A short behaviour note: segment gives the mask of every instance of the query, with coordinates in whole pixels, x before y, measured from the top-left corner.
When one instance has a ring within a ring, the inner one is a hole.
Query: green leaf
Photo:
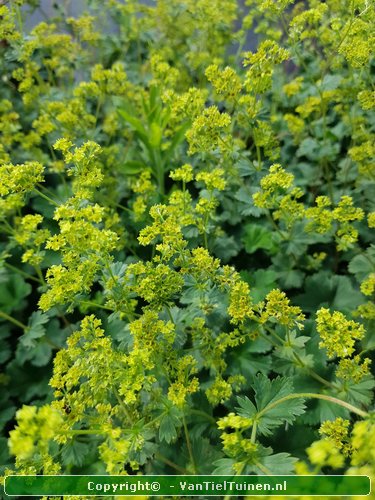
[[[13,359],[7,366],[5,373],[13,380],[17,381],[17,384],[11,384],[9,387],[9,391],[12,396],[16,396],[21,400],[26,403],[34,399],[49,397],[52,399],[52,389],[49,385],[50,373],[45,368],[33,367],[28,364],[20,364],[17,359]]]
[[[357,280],[360,282],[366,278],[370,273],[375,272],[375,245],[371,245],[364,254],[358,255],[353,258],[350,262],[348,268],[350,273],[354,274]]]
[[[337,405],[333,404],[330,401],[316,400],[309,404],[309,409],[302,418],[305,423],[309,425],[316,425],[321,423],[327,420],[334,420],[339,417],[346,419],[350,418],[350,414],[349,410]]]
[[[23,347],[30,349],[34,348],[37,344],[36,340],[44,336],[46,331],[45,325],[49,320],[49,315],[41,312],[41,311],[33,312],[30,318],[28,328],[19,340]]]
[[[293,262],[291,258],[284,254],[280,253],[272,258],[273,266],[274,271],[277,273],[279,285],[280,285],[282,289],[298,288],[302,285],[304,276],[303,272],[299,270],[293,268]]]
[[[244,234],[242,238],[246,252],[251,254],[260,249],[271,251],[272,254],[276,251],[277,247],[275,244],[273,236],[274,233],[260,225],[256,224],[247,224],[244,228]]]
[[[164,164],[167,164],[171,159],[178,145],[182,143],[184,141],[186,132],[190,126],[190,122],[186,122],[188,123],[183,124],[175,133],[170,143],[170,145],[168,149],[163,153],[163,156]]]
[[[169,444],[174,441],[175,441],[178,435],[178,431],[182,424],[182,414],[180,410],[171,403],[167,398],[163,397],[158,407],[157,411],[156,416],[159,416],[159,437],[160,441],[164,441]]]
[[[320,87],[321,91],[334,90],[339,87],[341,80],[342,82],[342,76],[337,74],[334,75],[330,74],[329,75],[325,75],[323,79],[320,84]]]
[[[16,360],[22,364],[29,360],[34,366],[46,366],[49,362],[52,356],[52,347],[46,343],[40,342],[32,349],[27,349],[17,348]]]
[[[281,475],[286,475],[294,473],[294,468],[297,458],[293,457],[288,453],[279,453],[271,455],[265,456],[261,458],[260,462],[262,465],[268,472],[268,474]],[[261,474],[261,471],[257,472]]]
[[[283,377],[278,377],[272,381],[262,374],[258,374],[255,378],[252,387],[255,393],[256,406],[247,398],[237,398],[240,407],[236,409],[239,415],[250,418],[254,418],[258,424],[258,431],[262,434],[268,436],[272,434],[272,429],[284,423],[292,423],[296,417],[304,413],[305,407],[303,398],[292,399],[283,401],[267,411],[268,407],[287,396],[293,394],[294,390],[291,378]],[[266,411],[261,417],[256,416],[265,409]]]
[[[373,390],[375,386],[375,382],[373,377],[368,376],[359,382],[355,384],[351,384],[346,387],[346,391],[343,398],[353,405],[368,407],[373,400],[374,395]],[[338,397],[342,397],[340,394]]]
[[[121,165],[121,170],[124,174],[129,175],[135,175],[141,172],[146,169],[146,164],[145,166],[144,162],[134,160],[130,160]]]
[[[238,254],[241,248],[238,242],[233,236],[222,235],[215,238],[212,244],[211,248],[213,253],[224,263],[228,262],[232,258]]]
[[[273,454],[273,451],[271,447],[265,447],[260,445],[258,448],[258,453],[256,459],[251,463],[247,464],[244,473],[248,474],[253,473],[260,475],[283,475],[292,474],[294,471],[294,465],[297,461],[297,458],[292,457],[289,453],[281,453]]]
[[[24,363],[29,360],[35,366],[45,366],[51,358],[52,352],[52,347],[46,341],[46,327],[44,326],[49,320],[49,315],[41,312],[42,311],[37,311],[31,314],[28,328],[20,338],[16,353],[16,358],[20,363]]]
[[[317,140],[310,137],[308,137],[302,141],[296,153],[297,157],[301,157],[305,156],[307,158],[311,160],[315,159],[319,150],[319,144]]]
[[[150,126],[149,139],[150,145],[154,148],[159,148],[162,138],[162,130],[159,124],[154,122],[152,122]]]
[[[209,439],[201,437],[200,435],[199,439],[192,440],[192,452],[194,459],[196,467],[200,474],[212,474],[212,466],[217,460],[221,456],[221,452],[215,447],[211,443]]]
[[[215,468],[212,472],[213,475],[233,475],[235,471],[233,467],[236,462],[234,459],[228,458],[222,458],[217,460],[212,464],[216,467]]]
[[[26,283],[22,276],[18,274],[9,274],[7,278],[6,284],[2,283],[1,287],[0,300],[0,309],[9,314],[13,311],[17,311],[21,310],[24,306],[24,299],[30,294],[32,289],[30,284]]]
[[[87,456],[90,450],[90,445],[87,443],[81,442],[76,439],[73,439],[64,445],[61,451],[61,455],[63,464],[68,467],[76,466],[80,467],[84,464],[86,456]]]
[[[4,409],[0,411],[0,431],[2,431],[5,426],[13,417],[16,411],[16,407],[15,406],[11,406],[9,407]]]
[[[238,396],[237,401],[240,406],[240,407],[235,409],[239,415],[250,418],[256,416],[257,412],[257,407],[251,401],[247,396],[242,397]]]
[[[244,216],[251,215],[255,217],[259,217],[263,213],[264,213],[263,209],[256,207],[253,202],[252,196],[257,190],[248,186],[243,186],[235,193],[234,198],[240,203],[237,203],[237,209],[240,214]]]
[[[243,375],[248,381],[252,380],[255,375],[260,372],[266,374],[270,372],[272,368],[272,361],[271,356],[264,354],[271,349],[270,343],[260,337],[254,341],[248,341],[234,349],[228,353],[228,370],[231,375]],[[263,354],[261,357],[259,353]]]
[[[277,273],[271,269],[259,269],[254,272],[244,271],[240,271],[241,276],[250,286],[251,297],[255,303],[257,303],[262,300],[264,300],[265,296],[273,289],[277,288]]]
[[[10,358],[12,354],[12,350],[11,350],[9,341],[5,339],[8,339],[11,335],[11,333],[10,322],[0,325],[0,364],[5,362],[6,361]]]
[[[128,123],[143,137],[144,136],[147,140],[147,132],[142,123],[142,122],[133,115],[129,113],[127,113],[123,108],[117,110],[121,117]]]
[[[326,307],[346,313],[349,313],[364,301],[360,292],[353,288],[351,280],[348,276],[334,275],[327,271],[321,271],[305,279],[306,280],[305,289],[305,293],[294,298],[295,304],[301,306],[304,311],[315,313],[321,307]]]
[[[161,441],[165,441],[169,444],[174,441],[175,441],[178,435],[178,430],[181,426],[181,416],[179,410],[176,408],[172,407],[168,414],[163,415],[160,420],[159,434],[159,438]]]
[[[4,437],[0,437],[0,474],[3,474],[6,467],[10,462],[10,456],[8,450],[8,439]]]
[[[129,113],[122,108],[117,111],[123,119],[135,130],[137,136],[144,145],[148,151],[151,159],[154,153],[154,150],[151,144],[150,144],[148,131],[145,128],[142,123],[139,119],[135,118],[134,114]]]

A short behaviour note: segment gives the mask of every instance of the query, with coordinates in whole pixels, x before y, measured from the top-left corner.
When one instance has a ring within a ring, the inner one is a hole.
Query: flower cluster
[[[44,175],[43,177],[44,168],[39,162],[30,162],[18,165],[8,164],[4,164],[0,165],[0,176],[2,180],[0,190],[0,215],[3,216],[10,214],[24,206],[26,202],[25,195],[33,190],[37,184],[44,181]]]
[[[322,308],[317,311],[317,317],[316,322],[317,326],[317,330],[322,340],[321,339],[320,346],[327,349],[328,356],[331,358],[337,356],[341,358],[345,358],[349,357],[354,353],[356,340],[364,338],[365,332],[363,325],[351,320],[346,319],[345,315],[337,310],[331,313],[329,309]]]
[[[43,470],[44,474],[56,474],[60,472],[60,468],[59,464],[55,462],[49,452],[50,440],[55,439],[59,433],[63,422],[63,418],[62,413],[48,405],[38,408],[35,406],[24,406],[16,412],[17,426],[10,434],[9,445],[11,453],[17,457],[17,465],[26,472],[33,474],[40,468]]]
[[[371,50],[374,40],[374,9],[367,0],[337,0],[297,2],[290,0],[158,0],[154,2],[108,0],[105,10],[98,0],[90,0],[87,13],[72,18],[61,1],[50,18],[33,27],[35,16],[24,22],[25,15],[39,9],[37,0],[16,0],[0,6],[0,224],[0,342],[2,422],[0,440],[9,439],[10,457],[2,450],[5,463],[15,462],[12,473],[41,474],[96,472],[102,474],[156,473],[229,474],[328,473],[332,470],[374,475],[372,392],[375,385],[371,334],[375,318],[375,258],[371,232],[375,226],[373,92]],[[305,428],[305,452],[295,446],[293,423]],[[282,446],[276,427],[282,426],[290,453],[276,452]],[[312,442],[319,428],[320,441]]]
[[[216,106],[212,106],[205,109],[202,115],[195,119],[190,130],[186,133],[186,137],[189,144],[189,154],[192,154],[196,152],[212,152],[218,147],[222,148],[224,143],[223,134],[231,123],[230,116],[226,113],[221,113]]]
[[[244,66],[249,68],[246,73],[245,88],[250,92],[257,94],[262,93],[270,89],[272,85],[272,78],[274,70],[274,66],[281,63],[289,58],[289,51],[281,47],[275,42],[271,40],[266,40],[260,44],[256,53],[249,52],[245,53]]]

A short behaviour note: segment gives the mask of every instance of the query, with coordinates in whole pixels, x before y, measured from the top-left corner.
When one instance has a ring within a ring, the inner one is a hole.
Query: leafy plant
[[[316,473],[375,474],[373,392],[375,257],[372,233],[375,223],[374,198],[374,95],[373,82],[374,5],[364,0],[293,1],[237,0],[158,0],[150,5],[132,0],[89,1],[89,13],[71,19],[59,3],[54,18],[27,30],[23,20],[40,2],[19,0],[0,5],[0,68],[3,81],[0,98],[0,257],[1,467],[6,474],[127,474],[131,473],[304,474]],[[246,51],[250,33],[256,37],[256,49]]]

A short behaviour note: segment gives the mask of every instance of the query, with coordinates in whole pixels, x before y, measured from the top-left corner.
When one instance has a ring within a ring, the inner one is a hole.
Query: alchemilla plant
[[[59,1],[54,16],[31,28],[27,18],[39,5],[38,0],[14,0],[0,5],[0,227],[1,454],[3,474],[366,474],[375,477],[375,422],[373,409],[375,328],[375,249],[372,230],[375,226],[374,109],[375,105],[373,48],[375,41],[375,6],[368,0],[291,1],[245,0],[177,0],[88,2],[88,12],[72,19]]]

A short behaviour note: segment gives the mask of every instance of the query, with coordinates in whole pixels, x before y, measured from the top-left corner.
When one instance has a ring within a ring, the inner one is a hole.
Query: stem
[[[126,416],[130,423],[132,423],[132,419],[131,418],[127,408],[126,408],[125,404],[121,398],[116,388],[117,387],[112,386],[112,388],[116,397],[116,398],[118,401]]]
[[[22,323],[6,313],[2,311],[0,311],[0,318],[2,317],[20,328],[24,330],[28,330],[28,326]]]
[[[44,278],[43,274],[39,265],[35,265],[34,267],[37,273],[39,280],[40,281],[42,285],[46,285],[46,282]]]
[[[117,280],[113,273],[111,268],[110,263],[107,258],[102,259],[104,260],[105,266],[109,273],[112,279],[116,284],[117,282]]]
[[[193,454],[192,449],[192,448],[188,432],[188,429],[186,423],[185,417],[183,417],[183,424],[186,442],[189,455],[192,465],[194,474],[198,473],[197,472]]]
[[[272,336],[278,340],[283,346],[285,343],[284,339],[283,339],[272,330],[271,328],[264,325],[264,329]],[[278,347],[280,347],[279,345]]]
[[[275,230],[280,236],[283,239],[281,240],[285,240],[287,239],[283,233],[282,233],[272,216],[269,210],[267,210],[266,215],[267,218]]]
[[[208,249],[208,243],[207,234],[205,230],[203,234],[204,239],[204,243],[205,249]]]
[[[62,348],[56,344],[49,338],[45,336],[44,336],[42,340],[46,343],[52,348],[58,350],[59,350]]]
[[[172,323],[175,324],[174,319],[173,321],[173,317],[170,310],[170,309],[168,305],[166,305],[166,310],[169,318]]]
[[[160,152],[160,150],[156,150],[154,156],[154,161],[156,178],[160,195],[162,199],[165,193],[164,178],[164,168],[161,157]]]
[[[96,127],[99,116],[100,110],[103,103],[103,95],[104,94],[100,93],[97,103],[95,114],[95,127]]]
[[[251,439],[251,443],[255,443],[256,439],[257,427],[257,422],[255,421],[252,428]]]
[[[295,359],[299,362],[302,367],[306,368],[306,369],[311,376],[324,385],[332,389],[338,390],[338,387],[322,377],[314,370],[307,366],[296,352],[293,352]]]
[[[163,462],[182,474],[186,475],[187,471],[182,467],[173,462],[166,457],[157,452],[155,455],[155,458]]]
[[[258,418],[262,416],[272,409],[276,407],[280,404],[288,400],[301,398],[308,399],[321,399],[338,405],[343,407],[356,414],[364,418],[368,417],[370,414],[346,402],[334,397],[321,394],[311,393],[295,393],[284,397],[268,405],[262,410],[257,414]]]
[[[262,163],[261,160],[261,154],[260,149],[258,145],[256,145],[256,150],[258,166],[258,170],[262,169],[261,168]]]
[[[240,468],[237,471],[235,475],[237,476],[241,475],[242,472],[244,468],[245,464],[243,463],[242,463]],[[232,497],[232,495],[226,495],[223,500],[230,500]],[[256,465],[258,465],[257,463]]]
[[[100,429],[83,429],[81,430],[69,430],[69,434],[77,435],[84,434],[107,434]]]
[[[319,375],[316,371],[311,368],[307,366],[297,353],[293,349],[293,355],[300,365],[301,367],[305,368],[309,375],[313,378],[320,382],[324,385],[332,389],[338,390],[338,387],[334,384],[325,379]],[[270,329],[266,327],[266,328],[269,333],[280,341],[283,346],[290,345],[280,337],[276,334]],[[282,347],[278,344],[277,344],[260,331],[259,330],[259,334],[264,338],[268,340],[274,347],[278,348]]]
[[[192,409],[191,408],[190,413],[204,417],[212,423],[216,425],[216,421],[215,418],[203,411],[199,410]]]
[[[41,197],[45,199],[51,203],[56,206],[60,206],[59,203],[58,203],[54,200],[37,189],[34,188],[34,192],[41,196]]]
[[[66,327],[70,329],[71,333],[75,332],[74,331],[74,330],[71,323],[69,322],[64,314],[58,306],[56,306],[57,312],[58,310],[58,315],[62,320]]]
[[[271,471],[262,464],[258,462],[257,461],[255,465],[256,465],[264,474],[270,476],[268,475],[272,475]]]
[[[185,199],[186,187],[186,182],[184,179],[182,182],[183,201],[183,212],[184,216],[186,212],[186,206],[185,208],[186,203]]]
[[[6,262],[4,262],[4,267],[16,272],[28,279],[35,281],[35,282],[40,283],[40,280],[34,276]]]
[[[16,4],[15,9],[16,13],[17,21],[19,25],[19,29],[21,34],[23,35],[23,21],[20,7],[17,5]]]
[[[80,301],[80,304],[83,305],[91,306],[99,308],[110,311],[114,312],[113,311],[113,309],[109,307],[102,305],[92,301]]]

